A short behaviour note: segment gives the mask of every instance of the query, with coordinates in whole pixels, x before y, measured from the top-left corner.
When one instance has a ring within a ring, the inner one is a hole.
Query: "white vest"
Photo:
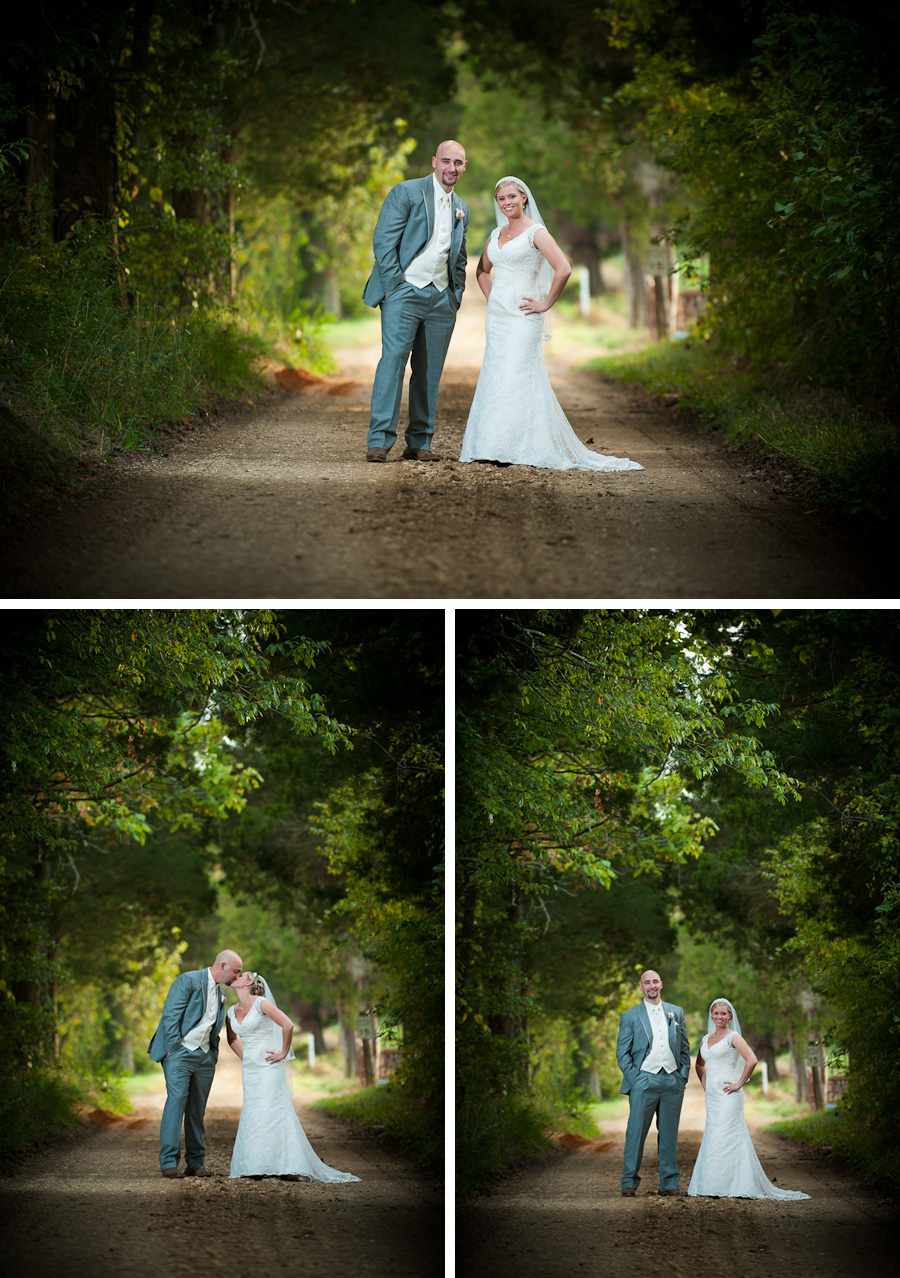
[[[661,1003],[655,1006],[644,1000],[644,1006],[650,1021],[652,1036],[651,1048],[641,1067],[642,1072],[656,1073],[662,1070],[670,1074],[676,1070],[677,1063],[669,1045],[668,1032],[668,1017]]]
[[[405,273],[405,279],[417,288],[424,288],[433,283],[440,292],[447,289],[449,282],[448,261],[452,231],[452,206],[451,193],[446,192],[433,173],[434,197],[434,216],[431,236],[421,254],[411,262]]]

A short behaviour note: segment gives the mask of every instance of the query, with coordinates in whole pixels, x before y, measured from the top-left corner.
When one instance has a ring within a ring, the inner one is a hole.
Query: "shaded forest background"
[[[898,786],[900,637],[896,612],[784,610],[458,612],[457,881],[457,1150],[460,1187],[472,1192],[521,1157],[546,1149],[549,1129],[597,1136],[595,1103],[620,1091],[614,1041],[620,1012],[638,1001],[637,976],[648,966],[661,972],[667,997],[684,1006],[693,1052],[705,1030],[709,1002],[722,995],[735,1002],[744,1032],[775,1078],[776,1057],[789,1051],[797,1098],[818,1107],[799,1127],[804,1137],[849,1161],[859,1179],[897,1189],[899,1020],[890,993],[900,975]],[[809,1087],[808,1046],[819,1047],[846,1088],[831,1108]]]
[[[898,139],[897,9],[882,0],[740,0],[729,7],[696,0],[563,0],[552,6],[529,0],[143,0],[50,2],[6,16],[0,74],[0,377],[4,382],[2,471],[7,477],[67,475],[76,458],[153,445],[155,431],[221,396],[248,393],[265,356],[321,371],[330,359],[321,328],[330,315],[359,316],[375,214],[395,181],[428,171],[433,148],[447,134],[462,139],[471,161],[460,192],[473,207],[469,252],[476,254],[493,222],[490,191],[501,173],[520,172],[533,186],[558,240],[602,296],[605,261],[620,256],[633,324],[656,319],[664,336],[683,324],[689,340],[661,342],[648,357],[607,362],[606,371],[674,394],[695,413],[792,460],[846,513],[887,518],[896,494]]]
[[[170,983],[181,970],[206,967],[221,948],[235,947],[248,969],[262,971],[297,1028],[297,1055],[304,1059],[306,1033],[324,1053],[323,1029],[339,1030],[345,1074],[369,1085],[343,1102],[346,1111],[397,1132],[425,1165],[442,1166],[444,1048],[443,737],[443,612],[77,610],[6,612],[0,669],[3,775],[0,811],[0,1017],[5,1045],[0,1073],[0,1154],[4,1163],[75,1116],[85,1102],[116,1110],[128,1107],[126,1080],[156,1068],[145,1054]],[[377,1085],[372,1054],[357,1040],[357,1015],[373,1011],[382,1046],[400,1055],[388,1085]]]

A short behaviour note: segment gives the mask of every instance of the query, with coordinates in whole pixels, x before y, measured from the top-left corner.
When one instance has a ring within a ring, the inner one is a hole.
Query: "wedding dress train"
[[[706,1121],[700,1149],[687,1191],[689,1196],[764,1198],[782,1201],[804,1199],[810,1197],[799,1191],[782,1189],[773,1184],[766,1175],[756,1154],[744,1115],[743,1089],[730,1093],[722,1091],[724,1082],[740,1080],[744,1065],[743,1057],[731,1045],[734,1030],[712,1047],[708,1045],[708,1034],[702,1039],[701,1050],[706,1066]]]
[[[241,1023],[236,1020],[234,1006],[228,1012],[232,1029],[243,1041],[242,1075],[243,1104],[230,1167],[230,1178],[267,1175],[302,1175],[318,1181],[333,1183],[359,1180],[357,1176],[331,1168],[315,1154],[293,1107],[284,1062],[266,1063],[266,1052],[272,1048],[272,1022],[259,1010],[260,999],[256,999]]]
[[[503,245],[499,244],[500,227],[493,231],[486,250],[494,272],[486,314],[486,349],[459,457],[460,462],[487,460],[553,469],[578,469],[604,471],[641,470],[639,462],[595,453],[580,442],[563,413],[550,384],[542,353],[543,314],[526,314],[518,308],[524,296],[538,296],[537,280],[545,258],[532,242],[537,223]]]

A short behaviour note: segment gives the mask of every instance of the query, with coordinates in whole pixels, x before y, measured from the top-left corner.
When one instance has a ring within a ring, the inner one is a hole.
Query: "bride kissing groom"
[[[297,1181],[301,1176],[330,1183],[359,1179],[328,1166],[314,1153],[291,1102],[290,1068],[293,1021],[276,1005],[266,981],[256,973],[244,972],[241,957],[231,950],[223,950],[209,968],[183,973],[174,980],[166,998],[161,1018],[147,1051],[152,1059],[162,1064],[168,1094],[160,1126],[160,1167],[163,1178],[207,1177],[213,1174],[205,1168],[205,1110],[218,1059],[219,1034],[226,1019],[224,985],[233,989],[238,1001],[227,1011],[228,1043],[242,1063],[243,1105],[229,1173],[230,1178],[274,1176]],[[183,1122],[186,1168],[179,1170]]]

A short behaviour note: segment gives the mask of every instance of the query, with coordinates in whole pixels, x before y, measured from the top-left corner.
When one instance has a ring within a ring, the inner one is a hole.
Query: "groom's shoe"
[[[621,1196],[631,1197],[635,1196],[636,1190],[635,1186],[626,1186],[621,1189]]]
[[[659,1196],[688,1196],[686,1191],[677,1188],[675,1189],[667,1189],[669,1190],[660,1189],[657,1191]]]
[[[172,1179],[177,1178],[183,1178],[184,1173],[176,1167],[168,1167],[160,1169],[163,1177]]]
[[[440,456],[434,453],[429,449],[416,449],[406,448],[402,455],[402,460],[416,460],[426,462],[443,460]]]
[[[385,463],[387,459],[387,453],[385,449],[380,447],[372,447],[367,450],[366,462],[381,463]]]
[[[211,1177],[213,1173],[203,1167],[186,1167],[184,1174],[187,1177]]]

